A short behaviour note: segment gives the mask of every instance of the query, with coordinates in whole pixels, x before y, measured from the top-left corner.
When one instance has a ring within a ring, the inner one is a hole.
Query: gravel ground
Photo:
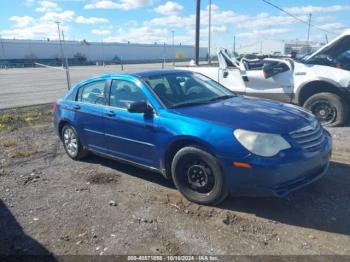
[[[251,255],[350,254],[350,144],[349,127],[329,129],[334,138],[334,152],[329,174],[318,182],[283,199],[273,198],[230,198],[218,207],[201,206],[186,201],[174,188],[173,184],[156,174],[95,156],[91,156],[83,161],[73,161],[67,157],[62,146],[54,133],[48,106],[17,110],[15,114],[0,112],[0,254],[43,254],[52,253],[56,255],[77,254],[93,255],[126,254],[150,254],[154,255],[169,254],[219,254]]]

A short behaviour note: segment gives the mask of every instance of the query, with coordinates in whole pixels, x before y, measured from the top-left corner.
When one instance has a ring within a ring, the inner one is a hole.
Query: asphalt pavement
[[[64,70],[53,68],[22,68],[0,69],[0,109],[12,108],[22,106],[26,106],[53,102],[64,95],[67,91],[66,75]],[[110,66],[83,66],[71,67],[70,70],[71,82],[74,84],[90,77],[101,75],[107,73],[117,73],[122,71],[121,65],[112,65]],[[153,69],[161,69],[163,64],[159,63],[157,64],[128,64],[123,66],[123,70],[131,72],[135,71]],[[172,62],[165,64],[165,68],[173,68]]]

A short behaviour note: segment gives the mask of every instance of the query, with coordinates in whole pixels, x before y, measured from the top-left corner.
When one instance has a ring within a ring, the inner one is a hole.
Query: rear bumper
[[[225,159],[221,159],[222,163],[224,162],[223,167],[226,178],[231,194],[237,196],[271,196],[284,197],[293,191],[297,190],[310,184],[316,181],[327,174],[331,155],[332,143],[331,138],[327,133],[327,138],[319,151],[308,154],[302,154],[295,152],[286,153],[283,158],[268,160],[255,156],[245,161],[251,164],[252,168],[250,169],[232,166],[232,160]]]

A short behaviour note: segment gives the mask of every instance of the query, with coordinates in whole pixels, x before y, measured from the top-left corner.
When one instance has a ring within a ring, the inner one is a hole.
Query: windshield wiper
[[[193,106],[197,105],[206,104],[210,102],[208,101],[198,101],[196,102],[187,102],[174,105],[169,107],[171,109],[182,107]]]
[[[215,97],[211,99],[210,98],[210,102],[218,101],[221,100],[225,100],[236,96],[234,95],[223,95],[225,96],[221,96]]]
[[[222,100],[228,99],[236,96],[234,95],[223,95],[225,96],[221,96],[213,98],[209,100],[203,101],[195,101],[182,103],[174,105],[168,108],[174,109],[173,108],[185,107],[189,106],[193,106],[197,105],[206,104],[217,101]]]

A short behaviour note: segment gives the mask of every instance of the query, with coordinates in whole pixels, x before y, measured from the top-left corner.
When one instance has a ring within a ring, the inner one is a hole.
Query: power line
[[[266,0],[261,0],[264,2],[281,11],[286,14],[303,23],[311,26],[312,27],[317,28],[317,29],[325,32],[330,34],[337,35],[336,33],[329,31],[318,26],[313,24],[309,23],[309,21],[306,21],[289,12],[278,6]]]

